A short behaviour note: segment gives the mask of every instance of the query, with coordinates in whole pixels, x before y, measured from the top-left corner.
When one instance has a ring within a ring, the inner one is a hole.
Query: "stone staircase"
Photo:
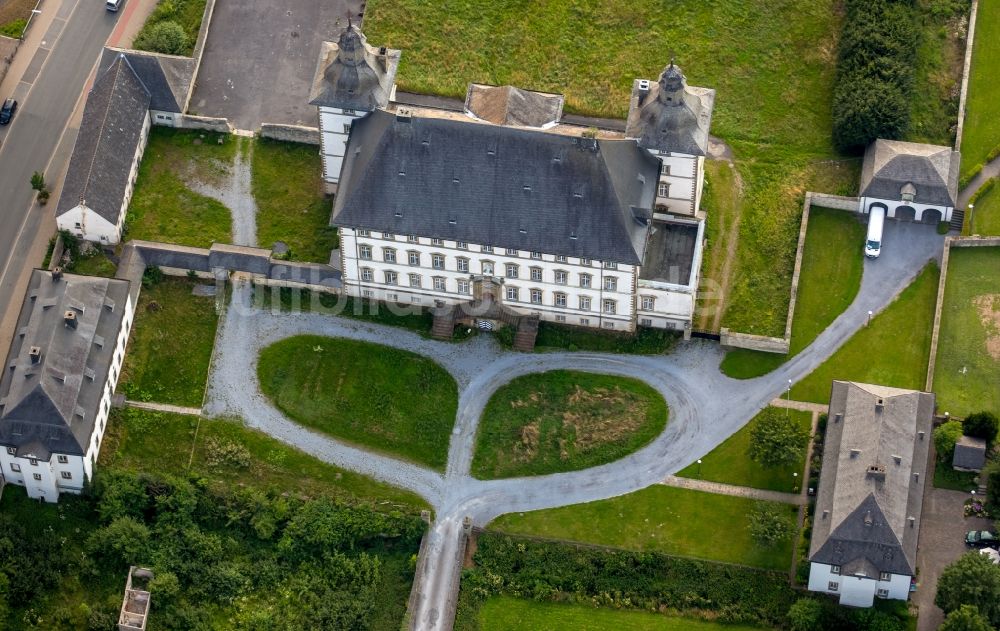
[[[513,344],[514,350],[525,352],[532,352],[534,349],[539,323],[539,317],[535,315],[520,317],[514,339]]]
[[[432,310],[433,316],[433,321],[431,331],[431,336],[436,339],[443,340],[452,340],[456,322],[456,315],[454,305],[439,305]]]
[[[961,233],[963,229],[965,213],[964,209],[955,208],[952,213],[952,217],[950,223],[950,230],[957,231]]]

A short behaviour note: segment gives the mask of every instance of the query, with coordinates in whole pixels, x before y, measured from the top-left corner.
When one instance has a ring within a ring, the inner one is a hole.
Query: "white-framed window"
[[[841,572],[841,566],[837,565],[832,565],[829,571],[833,574],[839,575]]]
[[[888,598],[889,596],[889,590],[886,588],[879,588],[876,593],[876,596],[880,598]]]
[[[457,242],[456,243],[456,248],[459,249],[468,250],[468,243],[466,242],[459,241]]]
[[[492,253],[493,251],[493,247],[488,245],[485,245],[481,246],[481,251],[484,253]]]
[[[591,310],[592,300],[589,296],[579,296],[579,309],[582,310],[587,311]]]
[[[382,234],[382,238],[386,240],[395,240],[395,236],[393,233],[383,232]]]
[[[419,297],[415,296],[411,296],[410,298],[410,302],[414,304],[421,304],[423,300]]]
[[[554,281],[556,284],[565,285],[568,283],[568,273],[564,270],[554,270]]]
[[[416,251],[408,251],[407,256],[408,254],[408,264],[411,266],[420,266],[420,253]]]
[[[421,275],[414,273],[408,274],[409,282],[409,287],[420,288],[421,286]]]
[[[68,457],[65,455],[58,455],[57,458],[58,463],[65,464],[69,463],[68,462]]]
[[[567,257],[563,255],[556,255],[555,257],[555,261],[559,263],[564,263],[567,261]]]
[[[655,296],[642,296],[641,301],[642,309],[648,311],[654,310],[655,306]]]
[[[519,265],[511,263],[507,263],[505,266],[505,274],[506,278],[514,279],[518,278],[519,274]]]
[[[38,460],[34,458],[30,458],[29,460],[29,464],[32,466],[38,466]]]
[[[520,252],[516,249],[510,248],[506,248],[504,253],[508,256],[518,256],[518,252]]]
[[[10,463],[10,467],[12,472],[20,472],[21,470],[20,465],[16,463]]]
[[[587,258],[581,258],[580,261],[580,265],[583,266],[591,266],[592,262],[591,259]]]
[[[660,181],[658,184],[657,191],[657,197],[669,197],[669,187],[670,187],[669,183]]]
[[[670,175],[670,166],[667,162],[662,162],[660,171],[661,175],[668,176]]]
[[[396,251],[394,248],[384,247],[383,250],[383,261],[391,263],[395,263],[397,259],[396,256]]]
[[[419,238],[415,235],[408,235],[407,237],[407,241],[411,243],[419,243]]]
[[[614,323],[609,321],[603,323],[603,328],[608,329],[614,329]]]
[[[357,236],[362,237],[369,237],[370,235],[370,231],[366,229],[358,229],[356,232]]]
[[[882,572],[881,571],[879,580],[885,582],[891,581],[891,573],[887,572]]]
[[[369,282],[373,281],[373,272],[372,268],[366,268],[361,268],[361,280],[365,282]]]
[[[356,115],[356,111],[354,109],[344,108],[343,107],[342,111],[344,115]]]
[[[649,318],[642,318],[640,321],[640,325],[646,327],[651,327],[653,323],[651,319]]]
[[[456,260],[457,266],[457,270],[460,272],[469,272],[469,259],[464,257],[458,257]]]
[[[612,276],[604,277],[604,291],[617,291],[617,278]]]
[[[592,275],[588,274],[580,274],[580,281],[579,283],[581,288],[588,288],[592,287]]]
[[[431,241],[431,245],[438,246],[443,246],[443,240],[441,239],[436,239],[432,238]]]
[[[9,455],[16,455],[16,448],[14,447],[7,447],[6,450]]]
[[[617,263],[612,261],[605,261],[602,266],[606,269],[617,269]]]
[[[494,263],[491,261],[482,261],[482,274],[487,275],[493,275],[494,271]]]
[[[33,475],[33,479],[37,481],[41,481],[43,479],[42,478],[41,474],[38,473],[34,473]]]
[[[606,299],[603,302],[603,312],[609,314],[616,314],[616,300]]]
[[[532,251],[530,254],[530,258],[537,260],[541,260],[542,258],[542,252]]]
[[[359,251],[359,258],[365,260],[372,260],[372,249],[370,245],[366,244],[360,244],[358,249]]]
[[[61,471],[61,478],[64,479],[68,480],[72,479],[72,476],[71,472],[67,471]]]
[[[434,290],[439,291],[446,291],[446,279],[443,277],[433,277],[433,284]]]
[[[74,228],[79,229],[83,228],[80,222],[76,222],[74,225]]]
[[[344,134],[348,134],[350,133],[351,125],[350,123],[344,123],[343,126],[343,132]]]
[[[567,295],[564,293],[558,292],[554,294],[554,303],[556,307],[567,307]]]
[[[538,267],[530,267],[530,278],[532,281],[541,282],[543,277],[543,272],[542,268]]]
[[[458,289],[458,293],[467,295],[471,293],[471,286],[469,281],[464,279],[460,279],[457,281]]]
[[[834,581],[830,581],[829,583],[828,581],[828,591],[835,592],[839,590],[839,583]]]
[[[588,318],[580,318],[580,322],[579,320],[580,325],[585,326],[589,326],[590,324],[590,319]]]
[[[445,269],[445,256],[442,254],[436,254],[432,254],[432,268],[435,269],[441,270]]]
[[[558,322],[566,322],[566,316],[561,314],[557,314],[554,319]]]
[[[530,289],[530,302],[533,304],[541,304],[542,302],[543,294],[542,290],[538,289]]]
[[[519,301],[519,288],[512,286],[507,285],[506,288],[506,300],[514,302]]]
[[[384,271],[384,276],[385,284],[390,285],[398,285],[398,277],[397,272],[388,270]]]
[[[388,293],[386,296],[387,300],[390,301],[394,302],[398,302],[398,294],[394,293]]]
[[[364,289],[366,290],[362,290],[362,296],[368,298],[370,298],[374,296],[374,292],[372,290]]]

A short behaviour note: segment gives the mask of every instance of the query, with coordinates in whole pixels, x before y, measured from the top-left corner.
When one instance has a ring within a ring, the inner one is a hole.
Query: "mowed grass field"
[[[986,236],[1000,236],[1000,190],[995,186],[984,194],[975,202],[973,211],[970,215],[967,211],[966,224],[969,234],[976,234]]]
[[[925,386],[940,268],[933,262],[922,270],[915,280],[884,310],[873,318],[870,325],[861,329],[814,371],[791,388],[791,399],[828,404],[832,380],[847,380],[903,388],[922,390]]]
[[[934,385],[939,409],[958,416],[984,410],[1000,414],[1000,247],[980,248],[953,248],[950,252],[934,376]]]
[[[360,341],[302,334],[279,341],[261,350],[257,370],[262,390],[280,410],[299,423],[365,447],[399,456],[441,470],[445,467],[449,442],[457,408],[457,385],[449,373],[432,360],[407,351]]]
[[[761,421],[764,411],[703,458],[701,465],[694,463],[679,472],[678,476],[740,486],[785,492],[793,492],[795,486],[801,484],[804,471],[804,457],[793,465],[777,468],[766,468],[750,458],[749,451],[752,430],[755,424]],[[795,420],[797,424],[809,432],[811,428],[812,413],[796,410],[767,408],[779,414],[786,414]]]
[[[205,390],[218,320],[215,308],[215,297],[204,297],[191,295],[196,282],[185,279],[167,278],[152,286],[141,290],[122,372],[120,389],[130,399],[195,407],[201,406]]]
[[[507,597],[494,597],[487,600],[478,611],[479,631],[607,631],[613,629],[626,629],[632,631],[751,631],[761,628],[742,625],[729,625],[691,618],[637,611],[594,608],[590,606],[554,603]]]
[[[749,533],[749,517],[755,501],[746,498],[718,495],[660,485],[655,485],[624,496],[583,504],[531,512],[504,515],[491,524],[490,529],[508,533],[537,536],[638,550],[653,550],[670,554],[739,564],[773,570],[787,570],[791,564],[792,540],[786,541],[771,548],[764,548],[755,543]],[[794,526],[797,514],[796,507],[787,504],[787,518]]]
[[[996,68],[1000,67],[1000,4],[993,2],[979,2],[975,38],[967,99],[967,111],[961,148],[962,156],[962,172],[967,173],[977,164],[985,163],[989,152],[1000,145],[1000,82],[996,81]]]
[[[519,377],[497,390],[486,405],[476,437],[476,449],[471,469],[474,476],[482,479],[537,475],[588,468],[616,460],[644,446],[662,431],[667,421],[667,406],[661,395],[645,383],[634,379],[574,371],[550,371]]]

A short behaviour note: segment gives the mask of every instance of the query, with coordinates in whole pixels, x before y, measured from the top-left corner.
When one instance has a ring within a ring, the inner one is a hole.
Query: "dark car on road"
[[[0,125],[5,125],[10,122],[17,108],[17,101],[11,98],[7,98],[3,103],[2,108],[0,108]]]
[[[1000,540],[996,532],[988,531],[968,531],[965,537],[965,542],[967,546],[978,548],[996,548],[1000,547]]]

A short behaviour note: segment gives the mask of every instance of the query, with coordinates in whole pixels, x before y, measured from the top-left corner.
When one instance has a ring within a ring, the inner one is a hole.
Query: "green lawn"
[[[472,472],[475,477],[483,479],[538,475],[583,469],[614,461],[642,447],[663,431],[667,421],[667,406],[661,395],[645,383],[635,379],[573,371],[552,371],[519,377],[495,392],[486,406],[479,426]]]
[[[126,220],[126,239],[140,239],[207,248],[214,242],[228,243],[232,240],[231,213],[222,203],[191,190],[185,182],[192,181],[215,182],[225,175],[234,158],[238,142],[233,138],[207,132],[193,132],[153,126],[139,171],[139,175]],[[217,144],[221,136],[223,143]]]
[[[1000,235],[1000,190],[995,186],[975,201],[974,208],[971,214],[971,220],[967,211],[967,226],[969,234],[974,234],[995,236]]]
[[[739,564],[773,570],[789,570],[793,541],[786,541],[773,548],[761,548],[750,538],[748,517],[755,501],[744,498],[712,494],[660,485],[655,485],[639,491],[611,499],[564,507],[502,516],[490,528],[508,533],[547,537],[638,550],[653,550],[670,554]],[[794,524],[797,513],[795,506],[788,505],[787,519]]]
[[[122,373],[120,389],[131,399],[195,407],[200,407],[203,400],[218,320],[214,297],[199,297],[191,294],[196,283],[187,279],[167,278],[155,285],[141,290]]]
[[[275,241],[283,241],[291,248],[291,259],[327,263],[330,258],[330,251],[337,246],[336,230],[329,226],[332,201],[324,197],[321,159],[315,146],[258,139],[252,147],[252,190],[258,206],[257,222],[258,244],[269,249]]]
[[[939,274],[938,265],[932,261],[919,275],[884,311],[874,317],[870,325],[861,329],[836,352],[808,376],[793,386],[790,397],[795,400],[828,403],[832,380],[845,380],[922,390],[925,384]]]
[[[281,340],[262,350],[257,370],[263,392],[285,413],[296,421],[342,439],[399,456],[442,470],[446,463],[448,446],[457,408],[457,387],[453,378],[440,366],[431,360],[410,352],[375,344],[338,338],[304,335]]]
[[[985,409],[1000,414],[1000,307],[1000,247],[987,248],[952,248],[950,254],[935,369],[934,384],[939,409],[960,417]]]
[[[933,484],[935,488],[940,488],[965,492],[967,493],[972,490],[976,489],[978,486],[974,481],[978,474],[971,472],[963,472],[954,470],[949,463],[943,463],[936,461],[930,464],[934,467]]]
[[[738,171],[732,163],[718,160],[707,160],[705,164],[705,185],[701,204],[701,208],[706,214],[705,238],[707,242],[703,254],[700,285],[694,324],[695,329],[717,332],[724,308],[725,284],[731,276],[731,254],[735,251],[739,220],[742,213],[741,194],[741,183]]]
[[[1000,67],[1000,4],[993,2],[979,2],[972,63],[967,100],[967,112],[961,149],[962,155],[962,172],[967,174],[975,165],[986,162],[987,154],[1000,144],[1000,85],[995,78],[996,67]]]
[[[702,459],[702,465],[695,463],[676,474],[683,477],[784,492],[793,492],[796,485],[801,485],[804,468],[804,458],[790,466],[779,468],[766,468],[751,459],[748,454],[752,428],[764,414],[765,410]],[[807,432],[811,430],[811,413],[802,411],[784,409],[766,408],[780,414],[787,414],[796,420]],[[799,478],[792,475],[798,473]]]
[[[114,263],[109,259],[101,251],[98,251],[86,256],[81,255],[73,259],[68,267],[67,271],[77,274],[92,276],[98,276],[110,278],[115,276],[117,269]]]
[[[328,464],[244,425],[238,420],[217,420],[130,408],[114,413],[100,457],[100,466],[117,468],[157,475],[183,475],[189,470],[220,488],[249,485],[266,490],[288,491],[307,496],[329,495],[353,504],[361,502],[380,510],[398,509],[415,513],[428,505],[418,496]],[[219,455],[226,452],[240,454],[227,460]]]
[[[488,599],[479,610],[478,620],[480,631],[606,631],[610,629],[627,629],[631,631],[750,631],[761,628],[742,625],[729,625],[696,619],[638,611],[605,609],[582,605],[561,604],[500,596]]]
[[[789,356],[741,349],[728,352],[720,367],[727,376],[743,379],[755,377],[771,371],[805,348],[852,303],[860,287],[864,261],[861,250],[866,227],[859,222],[854,214],[840,210],[813,207],[810,211],[791,338]]]

